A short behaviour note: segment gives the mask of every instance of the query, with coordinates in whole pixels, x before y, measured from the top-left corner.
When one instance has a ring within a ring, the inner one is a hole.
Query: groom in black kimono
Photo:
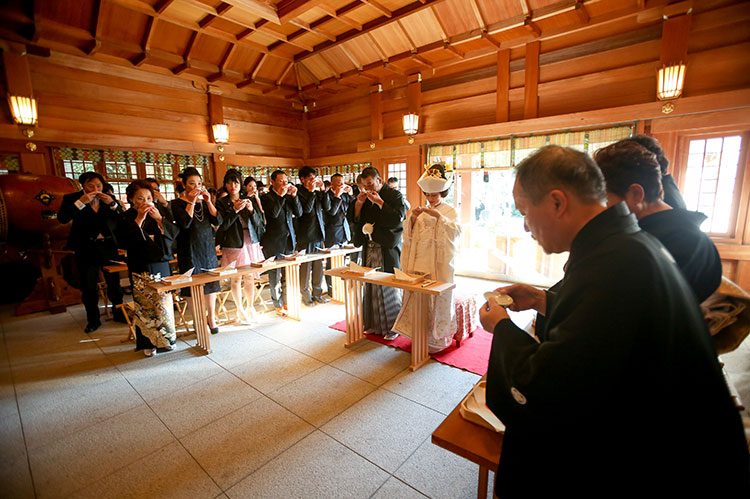
[[[380,267],[382,271],[392,273],[394,268],[400,268],[400,255],[402,243],[403,221],[406,215],[405,201],[401,192],[384,184],[376,168],[369,167],[362,170],[361,177],[363,188],[349,208],[348,217],[355,232],[362,233],[363,228],[370,223],[372,227],[371,239],[365,235],[367,242],[363,249],[363,265],[370,267]],[[384,336],[386,340],[393,340],[397,335],[391,331],[401,307],[401,295],[399,289],[367,284],[364,291],[364,325],[365,329]]]
[[[495,303],[486,303],[479,312],[483,327],[494,334],[487,376],[487,405],[506,425],[495,490],[499,497],[605,496],[609,493],[625,497],[646,496],[695,497],[709,490],[719,497],[750,488],[748,451],[739,414],[730,395],[699,308],[689,287],[661,243],[641,230],[623,202],[606,209],[606,192],[603,174],[585,153],[557,146],[547,146],[518,165],[513,197],[527,229],[547,253],[570,252],[565,275],[555,295],[521,284],[498,289],[514,298],[511,310],[534,309],[548,317],[539,342],[510,321],[506,310]]]

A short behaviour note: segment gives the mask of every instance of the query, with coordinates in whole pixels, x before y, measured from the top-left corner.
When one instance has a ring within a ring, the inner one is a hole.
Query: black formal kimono
[[[272,189],[261,197],[261,202],[266,219],[266,230],[261,239],[261,244],[265,258],[278,257],[283,254],[290,254],[296,246],[296,239],[293,222],[293,216],[301,217],[302,207],[296,196],[286,195],[281,197]],[[273,269],[268,271],[270,293],[275,308],[284,307],[286,292],[284,285],[279,292],[279,285],[285,273],[284,269]]]
[[[686,280],[693,290],[699,303],[703,301],[716,291],[721,282],[722,274],[722,265],[718,251],[712,240],[700,228],[701,223],[707,218],[704,214],[675,208],[656,213],[642,218],[638,221],[640,228],[656,237],[671,253]]]
[[[495,328],[487,378],[487,405],[506,425],[495,491],[501,497],[599,497],[611,493],[624,497],[651,496],[694,497],[710,487],[716,497],[750,487],[748,452],[740,418],[724,380],[703,318],[690,288],[659,242],[639,229],[635,218],[622,202],[598,215],[584,226],[573,240],[566,272],[555,296],[547,295],[547,338],[539,343],[508,320],[501,320]]]
[[[58,221],[63,224],[73,221],[65,248],[75,252],[76,265],[79,273],[82,298],[86,311],[88,325],[95,326],[100,325],[100,312],[98,306],[98,292],[97,285],[101,266],[109,264],[112,259],[117,260],[117,241],[115,235],[118,219],[121,213],[119,204],[108,206],[100,202],[97,212],[87,203],[81,210],[75,203],[83,196],[84,190],[64,195],[58,215]],[[119,281],[119,275],[104,272],[108,297],[114,306],[122,304],[122,292]]]
[[[672,175],[663,175],[661,179],[664,195],[664,201],[674,208],[686,209],[686,204],[680,192]]]
[[[366,267],[380,267],[382,271],[392,273],[394,268],[400,268],[400,251],[402,243],[403,221],[406,215],[405,201],[401,192],[384,185],[378,193],[384,202],[382,209],[377,205],[366,199],[357,218],[355,211],[355,202],[350,205],[348,215],[353,227],[361,233],[363,225],[373,223],[372,241],[365,235],[367,241],[363,249],[363,262]],[[366,284],[363,295],[364,328],[378,334],[387,334],[391,331],[401,307],[401,289]]]
[[[188,215],[186,209],[188,202],[179,198],[172,201],[171,209],[176,223],[180,231],[177,237],[177,255],[179,272],[183,273],[193,268],[193,274],[199,274],[218,267],[218,261],[216,253],[216,246],[212,225],[221,226],[221,215],[217,212],[216,216],[211,215],[205,203],[199,202],[195,205],[193,216]],[[220,288],[219,282],[215,281],[204,285],[204,295],[218,292]],[[190,296],[190,288],[182,288],[180,293],[184,296]]]

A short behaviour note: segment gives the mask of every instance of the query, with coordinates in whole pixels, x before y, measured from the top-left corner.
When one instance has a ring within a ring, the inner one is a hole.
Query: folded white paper
[[[218,275],[220,276],[232,274],[237,272],[236,265],[236,261],[233,262],[226,266],[213,269],[210,269],[208,272],[213,275]]]
[[[374,268],[364,267],[359,265],[351,261],[348,268],[348,272],[363,276],[372,273],[378,270]]]
[[[192,275],[195,268],[191,268],[183,274],[175,275],[163,278],[163,282],[164,281],[170,284],[179,284],[188,282],[192,281]]]

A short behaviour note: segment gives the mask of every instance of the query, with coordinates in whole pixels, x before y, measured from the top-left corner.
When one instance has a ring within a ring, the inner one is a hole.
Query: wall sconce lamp
[[[403,115],[403,127],[404,133],[410,136],[409,142],[411,145],[414,141],[413,135],[418,134],[419,122],[419,115],[415,113],[408,113]]]
[[[219,152],[223,152],[224,146],[229,140],[229,136],[228,125],[223,123],[212,124],[212,131],[214,139],[214,142],[218,144],[218,148]]]
[[[8,95],[8,100],[12,115],[15,123],[22,126],[31,127],[36,126],[38,120],[37,105],[36,99],[32,97],[11,95]],[[22,134],[28,138],[34,137],[34,132],[33,128],[22,128]]]
[[[684,85],[684,81],[686,66],[683,62],[678,62],[680,63],[667,66],[665,65],[658,70],[657,81],[657,96],[659,100],[669,100],[678,98],[682,93]]]

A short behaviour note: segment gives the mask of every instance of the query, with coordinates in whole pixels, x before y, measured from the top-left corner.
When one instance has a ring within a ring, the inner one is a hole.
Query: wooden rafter
[[[291,24],[299,27],[303,29],[288,35],[288,39],[291,40],[301,35],[304,31],[320,35],[325,37],[332,41],[335,40],[335,35],[321,28],[315,28],[311,27],[310,23],[307,23],[298,19],[292,19],[288,22]]]
[[[590,17],[585,5],[584,4],[583,0],[576,0],[575,11],[580,21],[584,25],[588,24]]]
[[[153,33],[158,17],[148,17],[147,24],[143,41],[142,46],[143,53],[138,56],[133,62],[136,67],[140,67],[149,57],[151,52],[151,48]]]
[[[161,1],[157,3],[154,7],[156,11],[158,14],[162,14],[174,1],[175,0],[161,0]]]
[[[277,12],[281,22],[286,22],[316,7],[317,1],[315,0],[283,0],[277,4]]]
[[[411,57],[412,57],[412,59],[419,63],[420,63],[432,69],[433,65],[430,61],[429,61],[423,57],[415,53],[413,53]]]
[[[490,35],[488,34],[486,30],[483,30],[481,36],[482,38],[499,50],[500,48],[501,50],[501,43],[496,40]]]
[[[324,52],[321,52],[318,54],[321,60],[331,71],[337,79],[340,78],[340,72],[336,70],[333,64],[326,57]]]
[[[294,64],[293,62],[290,62],[282,73],[280,77],[276,82],[277,86],[280,86],[285,78],[286,78],[292,68],[293,68]]]
[[[387,17],[392,17],[392,12],[384,6],[375,0],[359,0],[364,4],[372,7],[376,9],[380,12]]]
[[[480,29],[484,30],[487,24],[476,0],[469,0],[470,5],[474,16],[478,24]]]
[[[93,34],[94,39],[91,47],[88,51],[88,55],[94,55],[101,47],[101,43],[100,39],[102,35],[103,27],[103,6],[102,4],[104,0],[97,0],[95,4],[96,14],[96,23]]]
[[[247,11],[275,24],[281,24],[276,7],[273,3],[260,0],[223,0],[223,1],[241,10]]]
[[[301,83],[301,79],[300,77],[298,63],[293,63],[294,73],[298,91],[302,89]]]
[[[448,36],[447,31],[445,26],[434,7],[435,6],[431,6],[429,10],[431,13],[440,31],[441,37],[443,40],[447,40]]]
[[[361,26],[361,30],[356,28],[347,32],[341,34],[336,37],[336,41],[327,41],[317,45],[314,48],[314,52],[337,45],[368,32],[396,21],[430,6],[438,3],[444,0],[424,0],[424,4],[420,1],[415,1],[393,11],[391,17],[382,16],[368,22]],[[296,61],[302,61],[311,54],[300,54],[294,57]],[[328,10],[323,11],[330,15],[333,13],[339,14],[341,10],[336,11],[328,7]],[[342,18],[336,17],[340,20]]]
[[[269,26],[267,21],[262,20],[256,24],[256,30],[263,33],[268,35],[282,42],[285,42],[308,51],[311,52],[313,51],[313,46],[305,44],[289,38],[288,36],[280,32]]]
[[[377,41],[372,33],[367,33],[367,36],[370,40],[372,44],[379,56],[382,61],[387,61],[388,57],[383,49]]]
[[[415,52],[417,47],[415,43],[411,38],[408,33],[408,32],[404,27],[400,20],[396,22],[396,23],[402,33],[406,39],[410,47],[412,52]]]
[[[298,63],[298,67],[299,67],[301,71],[305,72],[315,83],[316,87],[321,85],[320,84],[320,79],[316,77],[314,73],[302,63]]]
[[[363,67],[361,63],[354,56],[344,45],[339,45],[339,47],[349,59],[355,66],[357,70],[362,71]]]
[[[537,38],[541,36],[541,30],[538,26],[532,19],[530,15],[524,19],[523,24],[527,31],[529,31],[533,36]]]
[[[351,27],[360,32],[363,28],[361,24],[347,16],[343,13],[341,13],[336,9],[325,3],[321,2],[317,7],[328,15],[329,17],[334,18]]]
[[[461,59],[463,59],[465,54],[461,51],[452,45],[451,45],[450,41],[445,41],[443,45],[443,49],[447,50],[453,54],[457,57]]]
[[[231,44],[226,51],[219,66],[219,71],[207,77],[208,82],[212,82],[222,78],[225,74],[226,68],[233,54],[235,54],[237,46],[236,44]]]
[[[244,46],[263,52],[268,52],[268,48],[263,45],[246,40],[241,40],[229,33],[216,29],[212,27],[202,28],[196,23],[190,23],[168,11],[161,13],[157,12],[155,8],[143,0],[107,0],[130,10],[144,14],[153,17],[158,17],[161,21],[166,22],[215,38],[232,43],[239,43]],[[204,11],[216,15],[217,11],[216,9],[204,4],[206,9]],[[290,58],[281,55],[276,56],[290,60]],[[177,1],[193,1],[191,0],[174,0]]]

